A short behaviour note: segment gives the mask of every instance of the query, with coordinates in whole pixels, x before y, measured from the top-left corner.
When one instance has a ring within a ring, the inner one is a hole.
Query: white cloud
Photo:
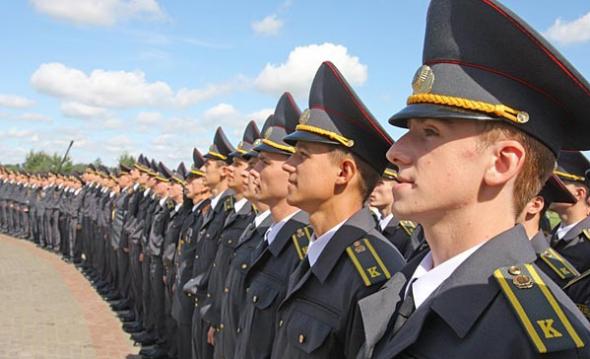
[[[239,86],[243,79],[223,84],[210,85],[202,89],[194,89],[182,88],[176,92],[164,81],[148,82],[143,71],[109,71],[100,69],[92,70],[89,75],[78,69],[68,67],[60,63],[47,63],[40,66],[31,77],[31,83],[35,89],[43,93],[60,98],[65,101],[77,102],[88,106],[110,108],[151,107],[162,106],[186,107],[231,91]]]
[[[309,91],[310,86],[316,71],[323,61],[330,60],[335,64],[349,82],[354,85],[358,85],[362,84],[366,81],[368,74],[367,66],[360,62],[359,58],[348,53],[348,49],[344,46],[330,43],[325,43],[320,45],[314,44],[306,46],[297,47],[291,51],[286,62],[278,65],[268,64],[265,67],[255,80],[255,86],[261,91],[279,95],[285,91],[290,91],[297,97],[306,97]]]
[[[261,130],[264,123],[268,117],[269,116],[274,113],[274,108],[265,108],[258,111],[256,111],[245,116],[247,121],[251,121],[251,120],[255,121],[259,128]]]
[[[151,125],[156,124],[162,120],[163,116],[158,112],[141,112],[137,115],[136,120],[136,122],[141,125]]]
[[[118,156],[124,152],[128,152],[133,151],[134,143],[131,139],[124,135],[118,135],[120,136],[111,137],[105,142],[104,147],[107,151],[114,153]]]
[[[17,119],[20,120],[24,121],[43,122],[51,122],[51,118],[43,114],[38,113],[34,113],[30,112],[32,113],[24,113],[18,116]]]
[[[268,36],[277,36],[283,26],[283,21],[277,18],[277,15],[273,14],[265,17],[261,20],[252,22],[251,26],[254,32],[259,35]]]
[[[106,26],[110,26],[122,20],[132,18],[144,18],[161,19],[165,17],[163,12],[156,0],[30,0],[30,2],[36,10],[57,19],[83,25]]]
[[[105,116],[107,112],[104,108],[86,105],[82,103],[68,101],[61,104],[60,108],[63,115],[67,117],[84,119],[101,118]]]
[[[4,107],[17,108],[28,108],[33,106],[35,102],[34,101],[24,97],[12,95],[0,94],[0,106]]]
[[[577,19],[570,21],[565,21],[560,18],[556,19],[552,26],[544,34],[550,39],[558,43],[567,44],[582,43],[590,40],[590,12]]]

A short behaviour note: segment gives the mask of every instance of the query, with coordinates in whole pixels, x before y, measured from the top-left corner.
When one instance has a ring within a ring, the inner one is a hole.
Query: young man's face
[[[258,173],[254,169],[258,162],[258,157],[252,157],[248,159],[248,165],[246,169],[242,173],[243,182],[245,185],[245,189],[243,193],[244,197],[249,200],[252,201],[256,199],[256,190]]]
[[[158,196],[163,198],[164,197],[168,196],[168,190],[169,186],[168,183],[163,182],[161,181],[157,181],[154,188],[154,194],[155,192]]]
[[[272,206],[279,201],[287,197],[288,193],[287,187],[289,174],[283,170],[283,165],[288,157],[285,155],[263,151],[259,153],[258,160],[253,170],[255,178],[255,194],[256,200],[267,205]]]
[[[394,196],[393,211],[398,216],[419,222],[439,217],[450,210],[457,210],[476,203],[486,167],[490,165],[491,159],[486,151],[481,150],[480,129],[475,121],[411,120],[407,124],[409,130],[388,150],[387,159],[398,166],[399,182],[395,182],[392,187]]]
[[[394,200],[392,189],[394,181],[390,180],[381,179],[377,183],[369,198],[369,205],[378,209],[381,210],[391,206]]]
[[[137,181],[141,175],[141,173],[136,168],[132,168],[130,172],[131,180],[133,181]]]
[[[290,205],[295,206],[309,213],[313,213],[324,203],[334,196],[336,178],[341,169],[335,162],[330,152],[334,149],[331,146],[323,144],[305,142],[299,141],[296,146],[296,152],[284,163],[283,168],[288,174],[288,193],[287,200]]]
[[[208,159],[205,164],[205,183],[210,189],[214,189],[219,183],[221,183],[226,175],[227,169],[227,165],[223,161],[213,160]]]
[[[239,193],[244,192],[246,185],[244,181],[244,177],[242,175],[246,170],[248,166],[248,162],[243,159],[234,156],[232,164],[228,168],[228,187]]]
[[[178,203],[178,202],[182,201],[183,195],[183,186],[177,183],[171,183],[168,188],[168,196]]]

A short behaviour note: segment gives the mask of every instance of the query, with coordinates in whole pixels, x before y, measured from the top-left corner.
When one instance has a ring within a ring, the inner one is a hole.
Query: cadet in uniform
[[[374,291],[402,267],[405,262],[402,256],[378,231],[369,209],[363,206],[386,167],[385,152],[393,141],[380,126],[332,63],[326,62],[319,67],[311,86],[308,109],[302,114],[294,132],[285,137],[284,142],[296,147],[295,153],[282,166],[289,174],[288,203],[307,212],[314,232],[305,258],[290,277],[285,298],[280,305],[276,319],[272,358],[354,358],[364,339],[363,329],[357,302]]]
[[[588,217],[590,206],[588,202],[590,195],[590,189],[585,183],[585,173],[590,167],[590,162],[580,151],[560,151],[557,168],[554,172],[565,184],[576,199],[576,203],[553,203],[551,208],[560,215],[562,221],[552,232],[550,242],[552,248],[567,260],[580,272],[590,269],[590,217]]]
[[[177,350],[179,359],[191,359],[191,327],[193,310],[195,306],[193,300],[184,293],[183,288],[191,277],[195,258],[196,240],[198,229],[209,206],[209,192],[204,183],[204,167],[205,159],[195,147],[193,151],[193,162],[192,167],[187,177],[186,195],[192,202],[190,213],[186,216],[181,228],[175,258],[175,278],[173,294],[172,315],[176,322],[178,330],[177,337]]]
[[[219,240],[219,245],[212,266],[207,291],[207,297],[203,303],[201,310],[203,320],[209,324],[208,337],[209,344],[215,345],[215,334],[224,329],[221,324],[221,301],[226,287],[224,285],[232,255],[242,233],[255,217],[255,211],[252,205],[244,195],[247,185],[242,174],[248,168],[248,163],[244,156],[252,150],[254,143],[261,135],[255,122],[251,121],[247,124],[241,141],[233,152],[228,155],[232,160],[228,173],[228,187],[234,191],[234,211],[227,216]]]
[[[283,164],[296,149],[283,141],[284,137],[294,131],[301,113],[290,94],[285,92],[280,99],[275,109],[274,115],[263,126],[263,137],[255,148],[258,153],[258,161],[253,170],[258,173],[256,196],[257,200],[267,205],[271,211],[272,224],[266,232],[262,241],[252,254],[252,261],[245,275],[245,287],[249,289],[241,294],[247,297],[238,322],[240,330],[237,336],[234,358],[267,358],[271,355],[277,308],[286,295],[289,276],[304,258],[312,231],[308,221],[308,215],[296,207],[290,205],[287,201],[288,174],[282,169]]]
[[[380,217],[378,224],[378,228],[382,233],[397,249],[407,259],[408,255],[412,253],[416,246],[411,241],[412,235],[416,227],[414,223],[410,221],[397,219],[391,211],[394,200],[392,190],[392,186],[395,182],[397,178],[397,169],[390,163],[384,171],[369,198],[369,205],[379,211]]]
[[[362,321],[365,328],[366,343],[359,357],[388,358],[540,358],[545,357],[588,358],[589,324],[561,289],[533,263],[537,257],[522,226],[514,224],[526,203],[539,192],[554,168],[555,159],[562,145],[580,149],[590,148],[590,143],[584,135],[590,106],[590,86],[564,59],[521,19],[494,0],[432,0],[428,13],[423,62],[415,76],[407,107],[392,117],[389,122],[409,129],[389,150],[387,158],[399,167],[399,184],[394,185],[394,214],[421,223],[431,250],[412,261],[373,295],[361,300]]]
[[[207,291],[210,271],[219,245],[218,239],[221,234],[226,219],[234,210],[233,190],[228,188],[228,167],[231,162],[229,155],[235,151],[220,126],[216,131],[213,143],[206,155],[205,172],[205,181],[211,192],[211,209],[205,217],[198,231],[196,254],[194,260],[192,278],[190,284],[194,289],[195,310],[193,311],[192,332],[193,358],[204,359],[211,358],[213,354],[213,347],[208,342],[208,337],[209,324],[202,320],[202,305],[207,296]]]

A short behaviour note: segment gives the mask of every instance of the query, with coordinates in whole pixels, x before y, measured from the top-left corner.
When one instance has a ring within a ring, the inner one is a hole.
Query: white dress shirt
[[[471,255],[485,243],[484,242],[458,254],[433,268],[432,252],[430,252],[425,256],[416,269],[408,283],[413,283],[412,287],[415,306],[416,310],[449,276]],[[405,296],[407,296],[410,286],[406,286]]]
[[[300,211],[295,211],[280,221],[272,224],[267,230],[265,233],[265,239],[268,243],[268,245],[271,245],[282,228],[291,218],[299,212]]]
[[[389,223],[393,218],[393,214],[391,212],[389,215],[383,218],[379,221],[379,225],[382,231],[386,228]]]
[[[221,195],[224,193],[222,192],[220,193],[211,199],[211,209],[214,210],[221,197]]]
[[[239,212],[248,201],[246,198],[242,198],[234,203],[234,209],[236,213]]]
[[[336,232],[348,219],[338,224],[328,231],[319,237],[316,238],[316,236],[314,233],[311,237],[307,252],[307,257],[311,268],[317,261],[326,246],[332,238]]]
[[[582,221],[578,221],[578,222],[565,226],[562,225],[564,224],[560,224],[560,225],[556,232],[558,239],[563,239],[571,229],[581,222]]]
[[[270,214],[270,210],[265,210],[257,215],[254,219],[254,224],[256,228],[260,226],[260,225]]]

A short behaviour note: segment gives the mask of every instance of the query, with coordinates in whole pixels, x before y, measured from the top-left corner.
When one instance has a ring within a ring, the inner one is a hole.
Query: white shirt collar
[[[248,200],[245,198],[243,198],[234,203],[234,209],[236,213],[240,211],[244,206],[247,202]]]
[[[150,188],[147,188],[144,192],[144,197],[147,197],[150,192]]]
[[[264,236],[269,245],[271,245],[274,241],[282,228],[291,218],[299,212],[300,211],[295,211],[280,221],[272,224],[266,231]]]
[[[270,214],[270,210],[265,210],[257,215],[254,219],[254,224],[256,228],[260,226],[260,225]]]
[[[164,197],[161,199],[160,198],[159,204],[162,208],[163,207],[168,197],[166,196]]]
[[[82,188],[79,188],[75,190],[74,194],[77,195],[80,193],[81,189]]]
[[[578,222],[565,226],[563,226],[563,223],[561,224],[560,225],[556,232],[558,239],[563,239],[571,229],[581,222],[582,221],[578,221]]]
[[[116,194],[113,190],[110,194],[109,194],[110,199],[111,198]]]
[[[224,193],[222,192],[220,193],[211,199],[211,209],[214,210],[222,195]]]
[[[432,252],[430,252],[424,257],[415,271],[408,283],[413,283],[412,287],[414,299],[415,308],[418,308],[440,285],[471,255],[485,243],[485,242],[473,247],[463,252],[458,254],[433,268]],[[408,293],[409,287],[407,285],[405,295]]]
[[[393,214],[391,212],[389,215],[380,219],[379,224],[380,227],[382,231],[386,228],[389,223],[393,218]]]
[[[182,201],[180,204],[179,202],[176,206],[175,205],[174,212],[178,212],[178,211],[182,205]]]
[[[336,232],[348,219],[338,224],[328,231],[319,237],[316,238],[316,234],[313,234],[308,247],[307,253],[307,257],[309,261],[310,267],[316,263],[324,249]]]
[[[137,190],[138,186],[139,188],[139,183],[135,183],[133,186],[133,190]]]

